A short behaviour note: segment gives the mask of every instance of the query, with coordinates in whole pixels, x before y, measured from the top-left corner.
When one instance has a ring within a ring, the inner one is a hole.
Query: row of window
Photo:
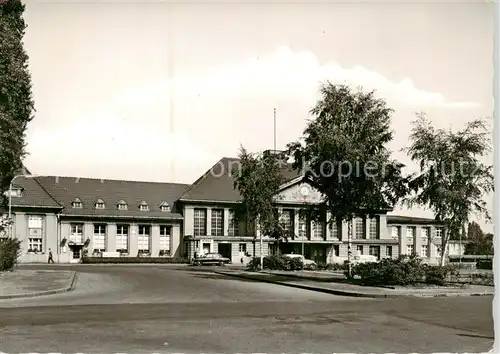
[[[98,199],[94,204],[94,209],[106,209],[106,204],[102,199]],[[72,208],[79,209],[83,208],[83,203],[79,198],[75,198],[72,202]],[[128,205],[125,201],[121,200],[116,204],[117,210],[128,210]],[[170,212],[171,210],[170,205],[165,201],[160,204],[160,210],[164,212]],[[149,205],[144,201],[138,204],[138,209],[142,211],[149,211]]]
[[[416,227],[414,226],[407,226],[406,229],[406,235],[408,239],[413,239],[416,235]],[[399,226],[393,226],[392,229],[392,237],[395,239],[399,238],[401,234],[401,227]],[[431,228],[429,227],[422,227],[421,230],[421,237],[424,239],[428,238],[431,234]],[[437,237],[442,237],[444,232],[444,228],[442,227],[436,227],[434,236]]]
[[[92,241],[93,252],[100,252],[105,251],[106,247],[107,228],[107,224],[94,224],[94,229]],[[151,244],[151,225],[138,225],[138,234],[137,239],[138,251],[142,251],[149,252]],[[122,224],[116,225],[116,249],[126,251],[128,250],[130,225]],[[160,250],[170,251],[171,225],[160,225]],[[83,223],[72,223],[70,226],[70,241],[79,242],[84,242],[83,231]]]
[[[323,240],[326,232],[325,228],[326,222],[316,221],[310,223],[307,219],[300,216],[298,222],[298,238],[306,238],[309,234],[312,239]],[[356,230],[354,237],[360,239],[376,239],[380,239],[380,221],[378,217],[374,217],[369,219],[369,231],[367,236],[366,229],[366,218],[361,218],[357,219]],[[194,210],[193,230],[194,236],[202,236],[207,235],[207,210],[198,208]],[[212,209],[210,223],[212,236],[224,236],[224,209]],[[280,215],[282,228],[290,234],[294,234],[295,224],[295,215],[296,211],[291,209],[284,209]],[[238,225],[235,221],[233,211],[229,211],[227,236],[240,236]],[[341,223],[332,223],[328,225],[332,238],[340,238],[341,232]]]

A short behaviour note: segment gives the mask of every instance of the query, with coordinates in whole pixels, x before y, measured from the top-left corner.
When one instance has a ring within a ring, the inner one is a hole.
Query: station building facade
[[[108,255],[156,257],[192,257],[196,254],[216,252],[231,259],[233,263],[245,263],[254,256],[261,256],[260,231],[254,223],[234,220],[234,208],[241,199],[239,192],[234,189],[232,175],[240,160],[233,158],[223,158],[192,184],[161,183],[66,177],[42,177],[28,176],[16,179],[13,184],[12,195],[13,235],[22,241],[21,263],[47,262],[49,249],[53,252],[54,261],[62,263],[79,262],[84,252],[96,256]],[[340,263],[347,258],[347,224],[329,225],[327,214],[322,222],[302,219],[299,214],[300,209],[320,202],[321,196],[289,164],[280,168],[285,182],[280,188],[276,200],[284,226],[294,235],[279,246],[281,252],[303,254],[306,258],[325,263]],[[351,243],[353,254],[370,254],[380,258],[394,258],[401,254],[416,253],[430,263],[437,262],[440,255],[441,237],[446,230],[432,219],[389,215],[390,210],[382,210],[374,217],[364,217],[356,219],[353,226]],[[263,234],[262,254],[267,255],[276,252],[276,244]]]

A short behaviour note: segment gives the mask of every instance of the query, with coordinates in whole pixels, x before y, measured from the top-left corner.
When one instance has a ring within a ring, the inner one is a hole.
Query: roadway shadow
[[[478,338],[489,339],[494,340],[494,337],[490,336],[481,335],[471,334],[456,334],[459,336],[465,337]]]

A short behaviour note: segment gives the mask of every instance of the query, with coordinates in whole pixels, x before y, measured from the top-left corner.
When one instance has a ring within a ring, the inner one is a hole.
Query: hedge
[[[14,266],[17,264],[18,258],[20,254],[21,245],[21,241],[17,239],[11,238],[2,238],[0,241],[0,271],[8,271],[13,270]]]
[[[492,270],[493,265],[493,261],[491,259],[488,259],[484,260],[478,260],[476,263],[476,268],[479,269],[488,270]]]
[[[128,264],[132,263],[151,264],[181,264],[190,263],[188,259],[179,257],[175,258],[163,257],[82,257],[82,263],[87,264]]]
[[[275,270],[282,270],[293,271],[305,269],[302,260],[299,258],[295,258],[285,257],[281,255],[273,255],[271,256],[267,256],[263,258],[264,265],[264,269]],[[250,270],[255,270],[260,269],[260,257],[253,257],[250,261],[246,267]]]

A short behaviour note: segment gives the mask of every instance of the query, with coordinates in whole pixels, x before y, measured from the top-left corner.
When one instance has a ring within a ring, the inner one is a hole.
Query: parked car
[[[353,255],[352,263],[355,264],[363,263],[378,262],[378,260],[376,256],[370,255],[355,255],[354,257]]]
[[[220,265],[222,266],[226,264],[231,263],[231,260],[217,253],[208,253],[203,255],[202,255],[194,259],[193,260],[193,264],[198,266],[203,265]]]
[[[303,255],[297,254],[285,254],[284,257],[291,258],[296,258],[301,259],[304,266],[304,269],[312,270],[316,269],[316,263],[312,260],[306,259]]]

